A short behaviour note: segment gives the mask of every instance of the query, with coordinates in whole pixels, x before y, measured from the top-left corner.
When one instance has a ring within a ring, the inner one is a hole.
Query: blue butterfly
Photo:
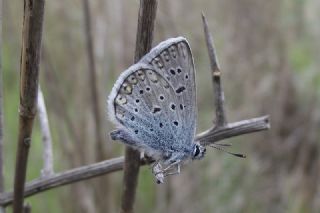
[[[121,74],[114,86],[108,99],[108,111],[110,119],[117,125],[118,129],[111,133],[111,137],[116,140],[121,140],[124,144],[144,152],[156,160],[156,162],[153,166],[153,172],[157,179],[158,183],[163,183],[165,176],[180,173],[180,165],[188,160],[199,159],[203,158],[206,151],[205,147],[201,146],[198,142],[194,142],[195,136],[197,112],[196,99],[195,70],[191,50],[186,39],[182,37],[177,38],[172,38],[162,42],[155,47],[138,62],[130,67]]]

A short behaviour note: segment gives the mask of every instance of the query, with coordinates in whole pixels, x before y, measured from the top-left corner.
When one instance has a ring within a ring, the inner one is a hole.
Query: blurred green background
[[[202,27],[201,12],[205,13],[215,40],[216,48],[222,72],[223,87],[225,92],[227,117],[230,122],[269,114],[271,118],[271,130],[226,140],[233,143],[232,151],[244,153],[249,157],[243,160],[213,149],[209,150],[205,160],[193,163],[183,168],[181,175],[172,177],[163,185],[156,185],[148,166],[141,168],[135,208],[137,212],[247,212],[320,212],[320,190],[319,186],[320,156],[319,150],[320,122],[320,68],[320,1],[312,0],[174,0],[159,0],[155,30],[154,45],[170,37],[183,36],[187,38],[193,52],[197,74],[198,116],[198,133],[212,126],[214,111],[209,62]],[[92,110],[88,61],[85,39],[86,34],[82,1],[76,0],[46,1],[40,76],[40,83],[45,97],[54,149],[54,164],[56,172],[96,162],[98,150],[96,144],[96,126]],[[114,127],[106,118],[106,99],[118,75],[133,63],[139,1],[111,0],[90,1],[91,18],[101,114],[103,122],[101,128],[104,137],[103,160],[123,154],[123,145],[110,141],[108,134]],[[3,27],[2,57],[4,104],[4,166],[6,190],[12,190],[13,184],[18,122],[19,84],[19,71],[22,25],[23,2],[17,0],[3,1]],[[32,207],[32,212],[118,212],[122,187],[122,171],[111,175],[62,187],[37,195],[26,200]],[[38,120],[34,124],[33,139],[29,157],[27,177],[29,181],[38,177],[42,166],[42,146]]]

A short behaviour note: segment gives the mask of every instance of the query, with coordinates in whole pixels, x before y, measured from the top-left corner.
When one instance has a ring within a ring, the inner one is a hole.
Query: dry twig
[[[208,28],[208,25],[205,17],[202,13],[202,17],[204,28],[204,33],[205,35],[208,52],[209,57],[211,66],[212,75],[213,91],[215,104],[216,112],[216,127],[218,128],[223,126],[227,124],[227,121],[225,113],[224,104],[224,95],[221,83],[221,72],[214,47],[213,40]]]
[[[47,190],[69,184],[103,175],[117,171],[122,170],[124,165],[124,157],[120,157],[103,161],[98,163],[92,164],[69,170],[64,172],[58,173],[49,177],[36,179],[26,184],[24,197],[28,197]],[[259,131],[265,130],[269,128],[268,116],[261,117],[237,122],[228,124],[228,126],[220,128],[219,130],[213,131],[208,130],[197,135],[196,140],[200,141],[202,145],[209,145],[208,140],[212,143],[228,138]],[[8,205],[12,203],[13,196],[13,192],[6,192],[1,194],[0,195],[0,205]],[[146,159],[142,158],[144,159],[140,159],[140,165],[144,165],[152,163],[151,159]]]
[[[135,53],[134,62],[138,62],[151,48],[153,36],[154,27],[154,23],[156,15],[157,5],[157,0],[140,0],[140,5],[138,19],[138,24],[136,40],[136,46]],[[139,151],[127,147],[125,152],[125,156],[123,188],[121,206],[121,212],[126,213],[133,212],[133,207],[135,199],[135,195],[137,184],[139,170],[140,164],[140,155]]]
[[[31,143],[31,138],[33,123],[36,112],[36,108],[38,89],[38,81],[39,69],[40,53],[42,33],[44,9],[44,0],[24,0],[24,10],[23,23],[20,73],[20,96],[19,119],[19,128],[18,145],[16,158],[16,162],[14,186],[14,194],[13,213],[21,213],[23,210],[24,188],[29,150]]]

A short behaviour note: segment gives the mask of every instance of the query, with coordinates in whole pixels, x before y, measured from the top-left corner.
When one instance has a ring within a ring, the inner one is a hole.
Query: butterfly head
[[[192,158],[193,160],[196,159],[198,160],[203,158],[206,152],[206,148],[198,143],[195,143],[193,149]]]

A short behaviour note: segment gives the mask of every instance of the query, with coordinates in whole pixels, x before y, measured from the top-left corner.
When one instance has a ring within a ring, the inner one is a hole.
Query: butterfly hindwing
[[[126,130],[137,142],[137,148],[149,149],[156,152],[163,153],[169,150],[179,149],[192,143],[194,135],[196,115],[195,94],[195,82],[193,60],[189,46],[185,39],[181,38],[176,38],[162,42],[136,64],[132,66],[121,75],[117,81],[109,97],[109,115],[118,125]]]

